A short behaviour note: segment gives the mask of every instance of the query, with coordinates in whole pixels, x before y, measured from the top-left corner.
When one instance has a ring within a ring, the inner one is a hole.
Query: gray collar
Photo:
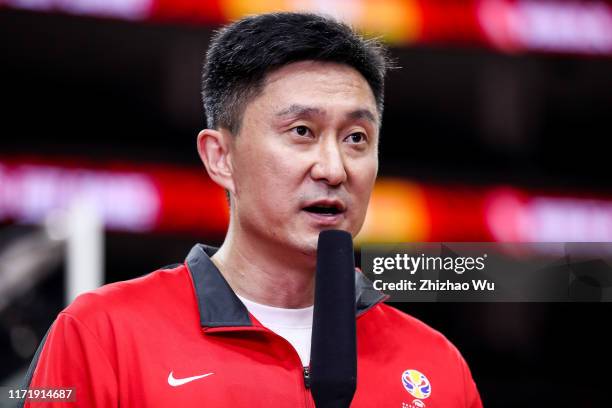
[[[213,328],[228,327],[247,327],[253,325],[246,308],[233,291],[210,258],[216,252],[218,248],[197,243],[191,250],[186,258],[186,262],[194,283],[199,309],[201,326]],[[361,315],[388,297],[381,292],[373,289],[372,284],[361,272],[356,270],[355,274],[356,296],[356,317]]]

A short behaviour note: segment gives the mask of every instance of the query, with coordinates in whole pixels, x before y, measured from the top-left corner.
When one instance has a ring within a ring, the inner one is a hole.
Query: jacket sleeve
[[[65,312],[61,312],[43,340],[32,362],[23,388],[74,388],[74,402],[44,402],[26,401],[24,407],[64,407],[68,408],[83,407],[109,407],[118,406],[118,394],[117,377],[114,369],[109,360],[107,353],[101,346],[95,335],[79,319]]]

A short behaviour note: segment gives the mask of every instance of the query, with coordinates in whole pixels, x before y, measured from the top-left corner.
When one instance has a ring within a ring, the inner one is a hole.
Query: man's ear
[[[210,129],[204,129],[198,134],[197,143],[198,152],[201,159],[205,166],[208,173],[212,180],[225,189],[235,195],[235,188],[233,178],[233,170],[229,148],[231,136],[228,131],[223,130],[219,131]]]

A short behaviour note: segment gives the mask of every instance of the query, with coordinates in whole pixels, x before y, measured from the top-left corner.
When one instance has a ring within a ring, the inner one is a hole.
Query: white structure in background
[[[477,4],[477,15],[485,34],[494,45],[503,50],[509,51],[536,50],[555,52],[566,52],[592,54],[608,54],[612,52],[612,6],[604,1],[559,1],[537,0],[480,0]]]
[[[89,197],[99,211],[99,215],[107,228],[111,229],[134,232],[147,231],[154,227],[161,208],[160,196],[154,181],[149,175],[141,172],[132,172],[75,168],[35,164],[5,165],[0,161],[0,220],[8,219],[23,224],[40,224],[52,213],[57,210],[66,211],[78,197]]]
[[[49,11],[54,12],[59,11],[77,15],[86,15],[106,17],[112,17],[130,20],[143,20],[149,16],[153,7],[153,0],[0,0],[0,4],[4,3],[12,7],[40,11]]]
[[[546,196],[527,196],[514,189],[501,189],[490,193],[486,212],[487,224],[496,241],[505,242],[612,242],[612,203],[607,200]]]
[[[65,283],[66,304],[72,302],[79,294],[96,288],[104,284],[104,227],[102,218],[94,202],[86,197],[76,197],[68,211],[64,220],[66,231],[66,257],[67,263]]]

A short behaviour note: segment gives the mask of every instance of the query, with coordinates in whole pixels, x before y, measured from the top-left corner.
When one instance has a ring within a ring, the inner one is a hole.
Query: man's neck
[[[271,306],[285,308],[303,308],[313,305],[314,293],[315,260],[302,254],[282,254],[277,245],[266,244],[256,239],[241,239],[235,234],[228,234],[225,241],[212,260],[233,290],[238,294],[255,302]]]

